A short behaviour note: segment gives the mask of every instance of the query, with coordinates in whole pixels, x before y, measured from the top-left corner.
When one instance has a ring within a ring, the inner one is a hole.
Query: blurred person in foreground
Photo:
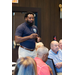
[[[36,60],[37,66],[37,71],[38,75],[50,75],[50,72],[52,72],[52,70],[45,62],[47,61],[48,57],[48,48],[47,48],[43,46],[37,49],[37,57],[34,58],[35,62]],[[53,74],[52,73],[52,75],[53,75]]]
[[[60,39],[59,42],[59,50],[63,51],[62,50],[62,39]]]
[[[26,58],[23,57],[17,60],[17,64],[15,68],[14,75],[37,75],[37,67],[36,63],[34,59],[30,57],[24,57]]]
[[[41,38],[40,38],[38,34],[38,30],[36,26],[34,24],[33,26],[34,20],[34,13],[30,12],[29,12],[27,13],[26,13],[24,17],[25,21],[25,22],[19,25],[16,30],[15,35],[15,41],[16,43],[20,43],[19,50],[18,49],[18,54],[19,58],[29,56],[33,58],[36,57],[37,53],[35,49],[35,44],[37,39],[37,42],[39,42]]]
[[[53,59],[56,69],[57,73],[57,75],[62,75],[62,53],[60,49],[59,51],[58,42],[56,41],[52,41],[50,45],[51,49],[50,48],[48,57],[49,58]]]

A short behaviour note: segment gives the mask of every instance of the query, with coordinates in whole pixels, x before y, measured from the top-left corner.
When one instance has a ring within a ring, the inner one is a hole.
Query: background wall
[[[58,42],[62,37],[62,19],[60,19],[60,13],[59,4],[62,4],[62,0],[19,0],[19,3],[15,4],[17,3],[13,3],[12,6],[21,7],[32,7],[41,8],[41,32],[40,30],[41,34],[42,41],[44,44],[44,45],[50,49],[50,43],[53,39],[53,36],[56,35],[57,39]]]

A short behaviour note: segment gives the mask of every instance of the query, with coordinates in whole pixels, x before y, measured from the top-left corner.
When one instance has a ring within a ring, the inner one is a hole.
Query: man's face
[[[59,47],[62,51],[62,39],[59,43]]]
[[[43,57],[43,61],[46,62],[48,58],[48,54],[49,56],[48,52],[47,54],[44,54]]]
[[[57,53],[59,49],[58,46],[58,42],[54,42],[52,45],[52,49],[54,53]]]
[[[32,26],[34,21],[34,17],[33,14],[29,14],[27,17],[27,23],[31,26]]]

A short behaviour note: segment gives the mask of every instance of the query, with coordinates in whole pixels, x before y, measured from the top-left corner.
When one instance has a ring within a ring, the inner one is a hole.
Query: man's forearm
[[[34,33],[28,36],[23,37],[17,36],[15,36],[15,42],[18,43],[25,41],[29,39],[34,39],[38,37],[38,34]]]
[[[56,63],[56,67],[59,68],[63,67],[62,66],[62,62],[58,62],[60,63]]]
[[[31,38],[28,36],[23,37],[17,36],[15,36],[15,42],[18,43],[25,41],[29,39]]]

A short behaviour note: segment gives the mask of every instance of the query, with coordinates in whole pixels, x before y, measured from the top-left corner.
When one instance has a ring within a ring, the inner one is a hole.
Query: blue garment
[[[62,62],[62,52],[63,51],[59,50],[56,55],[50,48],[48,58],[52,58],[54,62],[54,64],[61,62]],[[57,73],[62,72],[62,66],[61,68],[57,69],[59,68],[56,68]]]
[[[36,26],[35,25],[31,26],[30,26],[25,22],[23,23],[17,27],[16,31],[15,36],[18,36],[23,37],[31,35],[33,33],[37,33],[38,35],[38,30]],[[20,45],[25,47],[29,49],[34,49],[35,47],[35,39],[29,39],[25,41],[20,43]]]

